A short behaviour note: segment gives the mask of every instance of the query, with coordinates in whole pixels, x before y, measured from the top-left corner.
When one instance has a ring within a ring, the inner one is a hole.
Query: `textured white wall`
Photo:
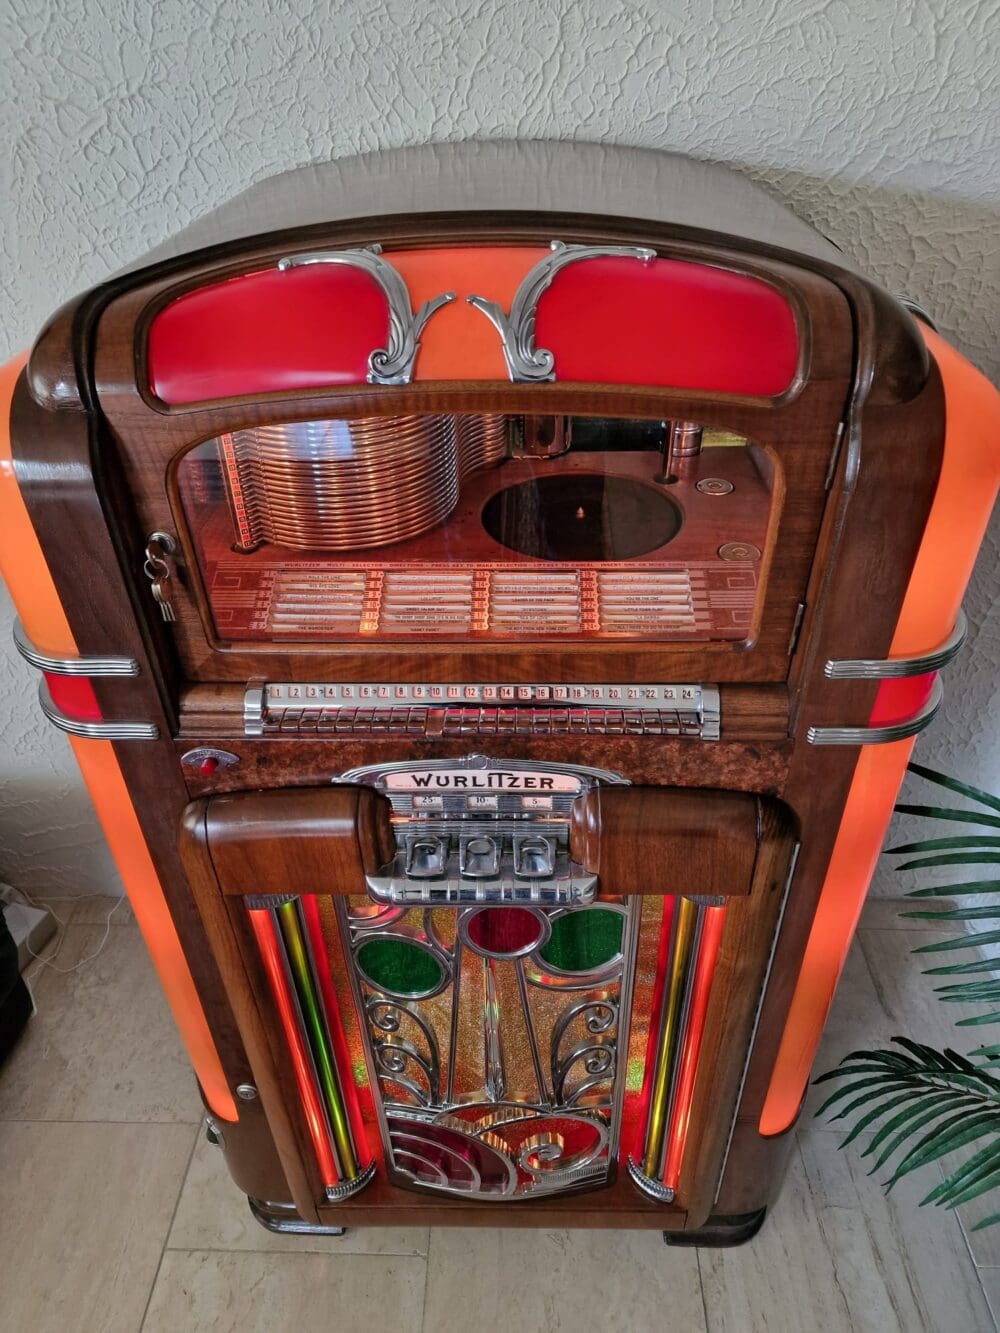
[[[4,315],[0,353],[24,347],[55,306],[258,178],[312,160],[435,139],[478,137],[577,138],[667,148],[734,165],[770,186],[892,289],[907,291],[928,305],[948,337],[987,372],[999,378],[1000,281],[998,123],[1000,112],[999,0],[661,0],[373,0],[335,5],[249,0],[0,0],[0,271]],[[61,738],[36,721],[30,673],[10,659],[7,612],[0,611],[0,869],[15,883],[91,891],[112,882],[112,872]],[[1000,653],[996,611],[1000,534],[995,527],[969,597],[974,642],[950,674],[944,719],[920,743],[920,757],[1000,788],[997,739],[988,726]]]

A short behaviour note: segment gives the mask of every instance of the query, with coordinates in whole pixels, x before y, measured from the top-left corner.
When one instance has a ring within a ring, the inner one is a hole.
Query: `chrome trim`
[[[813,745],[857,745],[884,744],[908,738],[919,733],[931,722],[938,710],[943,698],[943,689],[940,679],[935,679],[928,702],[914,716],[902,722],[874,727],[810,727],[807,731],[807,741]]]
[[[740,1106],[745,1088],[759,1027],[785,913],[802,843],[796,842],[793,847],[782,893],[782,899],[776,921],[767,962],[758,997],[750,1036],[747,1046],[738,1089],[733,1107],[731,1120],[713,1197],[713,1204],[717,1203],[720,1195],[737,1123]]]
[[[22,658],[35,668],[51,674],[74,677],[137,677],[140,671],[139,664],[135,659],[123,656],[101,655],[66,657],[52,657],[35,648],[26,635],[21,622],[18,617],[14,622],[12,635],[15,648]]]
[[[346,1199],[361,1191],[374,1177],[376,1169],[376,1163],[374,1159],[354,1180],[343,1180],[335,1186],[327,1186],[324,1190],[325,1201],[332,1203]],[[335,1235],[337,1229],[333,1228],[331,1233]]]
[[[939,647],[925,654],[897,659],[831,659],[826,662],[824,672],[827,677],[833,679],[895,679],[915,676],[938,670],[953,660],[965,642],[968,630],[967,620],[964,610],[960,610],[951,634]]]
[[[47,719],[61,730],[71,735],[88,739],[109,740],[156,740],[159,736],[159,729],[155,724],[123,721],[84,721],[71,718],[59,710],[52,700],[47,684],[43,679],[39,686],[38,696],[40,706]]]
[[[659,1182],[652,1179],[645,1174],[630,1155],[627,1160],[627,1170],[632,1181],[643,1193],[660,1203],[673,1203],[675,1196],[675,1191]]]
[[[396,269],[380,257],[382,247],[374,245],[363,249],[335,251],[317,251],[283,257],[276,266],[281,271],[317,264],[337,264],[359,269],[374,279],[381,289],[387,301],[389,321],[387,347],[374,349],[368,359],[367,381],[372,384],[402,385],[410,382],[419,345],[419,335],[429,318],[441,307],[455,300],[455,292],[445,292],[425,302],[414,312],[406,282]]]
[[[648,247],[571,245],[555,239],[551,243],[550,254],[536,263],[521,281],[513,297],[508,315],[498,303],[477,295],[467,295],[466,301],[485,315],[498,331],[509,378],[514,382],[537,382],[550,381],[556,378],[553,352],[535,345],[535,323],[539,299],[548,288],[559,271],[570,264],[591,259],[610,257],[634,258],[646,264],[656,257],[656,251]]]
[[[309,1223],[300,1218],[291,1204],[277,1203],[261,1200],[248,1196],[248,1203],[252,1216],[266,1229],[277,1234],[284,1234],[341,1237],[346,1233],[346,1227]]]
[[[938,332],[937,324],[925,308],[919,302],[905,294],[897,294],[896,299],[907,311],[927,324],[933,331]]]

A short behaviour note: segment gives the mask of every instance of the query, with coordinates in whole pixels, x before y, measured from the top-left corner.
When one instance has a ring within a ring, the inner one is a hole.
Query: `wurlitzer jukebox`
[[[822,1028],[914,737],[939,707],[938,674],[962,642],[961,596],[997,489],[999,396],[930,329],[857,272],[837,249],[742,177],[679,157],[586,145],[470,143],[374,155],[295,171],[255,188],[55,314],[23,365],[7,368],[11,434],[0,476],[2,564],[20,614],[18,648],[42,672],[41,708],[70,737],[199,1080],[212,1134],[263,1223],[292,1231],[412,1222],[658,1228],[671,1240],[727,1244],[753,1235],[775,1190]]]

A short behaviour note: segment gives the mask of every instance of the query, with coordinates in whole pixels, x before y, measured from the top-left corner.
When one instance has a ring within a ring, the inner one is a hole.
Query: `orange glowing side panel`
[[[111,743],[71,738],[71,744],[145,942],[209,1107],[221,1118],[232,1121],[238,1118],[235,1102],[226,1081],[209,1028]],[[22,356],[0,369],[0,568],[29,639],[40,649],[54,656],[74,656],[78,650],[15,478],[9,432],[10,405],[16,381],[27,359]]]
[[[391,252],[383,256],[405,278],[414,308],[445,291],[455,292],[456,300],[438,311],[420,333],[420,345],[415,364],[413,380],[508,380],[508,375],[496,330],[480,312],[466,303],[466,295],[478,294],[509,309],[516,288],[531,267],[550,252],[546,247],[458,247],[454,248]]]
[[[934,650],[952,630],[995,500],[1000,479],[1000,393],[943,340],[928,329],[921,330],[943,378],[946,407],[944,456],[938,486],[891,645],[891,657],[910,657]],[[761,1135],[779,1134],[791,1125],[797,1115],[819,1041],[914,743],[912,739],[861,750],[803,960],[759,1125]]]

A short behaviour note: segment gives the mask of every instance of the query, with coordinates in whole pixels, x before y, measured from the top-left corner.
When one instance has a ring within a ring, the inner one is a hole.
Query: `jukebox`
[[[195,1069],[212,1135],[264,1225],[294,1232],[400,1222],[658,1228],[673,1242],[732,1243],[754,1234],[775,1191],[822,1027],[913,741],[940,704],[939,672],[962,644],[961,598],[997,487],[998,395],[917,316],[859,274],[834,246],[740,176],[670,155],[586,145],[471,143],[380,154],[299,170],[255,188],[60,310],[4,380],[10,428],[0,471],[0,555],[19,613],[17,647],[41,673],[40,706],[73,746]]]

